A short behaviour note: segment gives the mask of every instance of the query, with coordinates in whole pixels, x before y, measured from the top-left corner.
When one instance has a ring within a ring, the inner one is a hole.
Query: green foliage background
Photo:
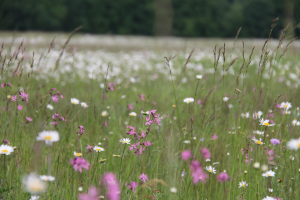
[[[159,23],[155,16],[155,0],[149,0],[50,0],[0,0],[0,30],[16,30],[69,31],[74,30],[79,24],[83,26],[82,32],[102,34],[141,35],[155,35],[154,30],[155,23]],[[189,37],[234,37],[239,27],[243,27],[240,37],[262,37],[267,38],[272,20],[279,16],[282,19],[285,17],[285,3],[289,1],[294,3],[292,21],[296,22],[300,22],[300,2],[295,0],[188,0],[159,0],[171,3],[173,10],[172,31],[171,35]],[[272,36],[277,38],[284,27],[284,20],[281,19]],[[296,35],[300,34],[300,30],[296,30]]]

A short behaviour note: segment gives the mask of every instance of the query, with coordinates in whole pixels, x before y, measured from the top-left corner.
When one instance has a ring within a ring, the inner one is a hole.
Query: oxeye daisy
[[[74,156],[77,157],[81,157],[82,155],[82,153],[78,153],[74,151]]]
[[[262,117],[262,120],[261,118],[259,122],[261,123],[259,125],[269,126],[273,126],[276,124],[271,124],[270,125],[269,120],[264,120]]]
[[[11,95],[7,95],[7,98],[10,99],[13,97]]]
[[[200,80],[202,79],[202,75],[196,75],[196,77],[199,81]]]
[[[107,111],[102,111],[102,116],[105,117],[109,114],[108,113]]]
[[[292,139],[287,143],[287,147],[290,149],[294,150],[298,150],[300,147],[300,138],[296,139]]]
[[[190,103],[194,102],[194,98],[186,98],[182,101],[186,103]]]
[[[105,163],[106,161],[106,159],[100,159],[99,162],[101,163]]]
[[[262,174],[262,176],[267,177],[274,177],[275,175],[275,171],[274,173],[271,169],[270,171],[267,171]]]
[[[255,137],[252,139],[256,144],[261,145],[265,144],[261,141],[261,137],[258,141]]]
[[[103,148],[96,146],[92,149],[94,149],[94,151],[99,152],[105,151],[104,148]]]
[[[8,145],[2,144],[0,147],[0,154],[10,155],[14,150],[13,147],[12,147]]]
[[[48,109],[53,110],[54,108],[52,105],[48,104],[47,107]]]
[[[264,135],[264,132],[262,131],[256,130],[252,132],[255,134],[260,135]]]
[[[130,116],[134,116],[138,115],[134,112],[129,113]]]
[[[245,182],[247,181],[242,181],[240,182],[239,183],[239,187],[237,188],[241,188],[242,187],[244,188],[249,185]]]
[[[225,102],[226,102],[230,99],[228,97],[224,97],[223,100]]]
[[[30,193],[35,194],[41,193],[47,190],[47,186],[46,182],[40,179],[35,173],[31,173],[30,175],[24,177],[23,180],[23,184],[26,191]]]
[[[280,104],[280,108],[282,108],[286,110],[287,110],[292,107],[291,103],[287,102],[283,102]]]
[[[217,174],[216,173],[216,171],[214,167],[210,166],[206,166],[205,169],[211,173]]]
[[[130,139],[128,138],[122,138],[124,139],[120,139],[119,141],[124,144],[130,144]]]
[[[29,200],[35,200],[39,199],[39,196],[34,195],[32,196],[31,197]]]
[[[46,145],[49,146],[54,142],[60,141],[59,140],[59,133],[56,131],[44,131],[40,132],[36,138],[37,141],[45,141]]]
[[[54,181],[55,179],[56,178],[52,176],[42,175],[40,177],[41,180],[46,181]]]
[[[300,124],[299,120],[298,122],[297,119],[295,119],[292,121],[292,125],[297,126],[295,125],[299,126]]]
[[[276,200],[276,199],[272,197],[266,196],[266,197],[261,200]]]
[[[71,98],[70,100],[73,105],[75,105],[79,104],[80,101],[79,100],[75,98]]]
[[[285,110],[283,114],[287,115],[291,114],[291,111],[287,110]]]
[[[86,108],[89,106],[84,102],[81,102],[81,107]]]
[[[112,156],[116,157],[120,157],[120,155],[113,154],[115,155]]]
[[[262,116],[263,112],[261,111],[257,111],[259,112],[254,112],[253,115],[253,119],[258,119]]]

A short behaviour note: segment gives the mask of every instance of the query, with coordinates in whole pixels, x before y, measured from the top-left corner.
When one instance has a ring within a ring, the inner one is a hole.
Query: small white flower
[[[266,171],[266,172],[262,174],[262,176],[267,177],[274,177],[275,175],[275,171],[274,173],[271,169],[270,171]]]
[[[39,199],[39,196],[34,196],[36,195],[32,196],[31,197],[29,200],[35,200]]]
[[[82,153],[78,153],[74,151],[74,156],[77,157],[81,157],[82,155]]]
[[[287,142],[287,147],[292,150],[298,150],[300,147],[300,138],[296,139],[291,139],[291,140]]]
[[[82,187],[79,187],[78,190],[79,191],[81,192],[83,189]]]
[[[234,105],[230,104],[229,103],[228,108],[233,108],[233,106]]]
[[[276,199],[272,197],[266,196],[266,197],[261,200],[276,200]]]
[[[181,176],[182,178],[188,174],[184,171],[181,173]]]
[[[93,148],[96,152],[100,152],[105,151],[104,148],[103,148],[96,146]]]
[[[206,162],[211,162],[211,160],[210,159],[206,159]]]
[[[71,98],[70,100],[73,105],[75,105],[79,104],[80,101],[79,100],[75,98]]]
[[[190,103],[194,102],[194,98],[186,98],[182,101],[189,104]]]
[[[261,123],[259,125],[269,126],[273,126],[276,124],[269,124],[269,120],[264,120],[262,117],[262,120],[261,118],[259,122]]]
[[[184,143],[189,144],[190,142],[190,140],[187,140],[183,141]]]
[[[121,97],[122,99],[126,98],[126,95],[122,95]]]
[[[175,187],[171,187],[173,188],[170,188],[170,192],[175,193],[177,192],[177,189]]]
[[[102,88],[106,87],[105,86],[104,83],[101,83],[100,86]]]
[[[59,133],[56,131],[43,131],[41,132],[40,132],[36,138],[37,141],[45,141],[46,145],[48,146],[52,145],[53,142],[55,142],[59,141]]]
[[[132,141],[128,138],[122,138],[124,139],[120,139],[119,141],[124,144],[130,144],[130,141]]]
[[[244,171],[245,174],[247,174],[247,171]]]
[[[253,119],[260,119],[261,115],[262,117],[263,112],[261,111],[257,111],[259,112],[254,112],[253,115]]]
[[[283,102],[280,104],[280,108],[282,108],[286,110],[287,110],[292,107],[291,103],[287,102]]]
[[[134,116],[138,115],[134,112],[129,113],[130,116]]]
[[[120,157],[120,155],[115,154],[112,156],[116,157]]]
[[[295,125],[299,126],[300,124],[299,120],[298,122],[297,119],[295,119],[292,121],[292,125],[297,126]]]
[[[23,184],[26,191],[30,193],[35,194],[41,193],[46,191],[47,187],[47,185],[45,181],[41,180],[37,174],[33,173],[32,173],[23,178]]]
[[[256,130],[252,132],[255,134],[260,135],[264,135],[264,132],[262,131]]]
[[[105,117],[109,114],[108,113],[107,111],[102,111],[102,116]]]
[[[52,105],[48,104],[47,107],[48,109],[53,110],[54,108]]]
[[[268,188],[268,190],[271,194],[273,191],[273,189],[272,188]]]
[[[205,169],[211,173],[217,174],[216,173],[216,171],[214,167],[210,166],[206,166]]]
[[[0,147],[0,154],[10,155],[14,150],[13,147],[10,146],[5,144],[2,144]]]
[[[7,98],[10,99],[13,97],[11,95],[7,95]]]
[[[228,97],[224,97],[223,100],[225,102],[226,102],[230,99]]]
[[[245,182],[247,181],[242,181],[240,182],[239,183],[239,187],[238,188],[244,187],[244,188],[249,185]]]
[[[84,102],[81,102],[81,107],[86,108],[89,106]]]
[[[262,171],[265,172],[268,170],[268,166],[266,165],[262,165],[261,168]]]
[[[228,151],[227,153],[228,157],[230,154]]]
[[[260,168],[260,163],[259,162],[255,162],[253,165],[253,167],[257,169]]]
[[[196,75],[196,78],[200,80],[202,79],[202,75]]]
[[[258,141],[255,137],[252,139],[256,144],[261,145],[265,144],[261,141],[261,137]]]
[[[219,164],[219,162],[214,162],[213,165],[215,165]]]
[[[56,178],[52,176],[42,175],[40,177],[41,180],[46,181],[54,181],[55,179]]]

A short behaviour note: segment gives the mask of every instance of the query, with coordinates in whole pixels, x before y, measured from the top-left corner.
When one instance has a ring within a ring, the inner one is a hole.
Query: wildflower
[[[108,113],[107,111],[102,111],[102,116],[105,117],[109,114]]]
[[[71,98],[70,100],[73,105],[75,105],[79,104],[80,101],[79,100],[75,98]]]
[[[10,142],[6,139],[5,138],[2,142],[4,143],[2,144],[10,144]]]
[[[18,105],[17,108],[18,110],[22,110],[22,105]]]
[[[216,171],[214,167],[210,166],[207,167],[206,165],[205,169],[211,173],[217,174],[216,173]]]
[[[129,113],[130,116],[134,116],[138,115],[134,112]]]
[[[98,152],[105,151],[104,148],[103,148],[96,146],[92,149],[94,149],[94,151]]]
[[[223,100],[225,102],[226,102],[230,99],[228,97],[224,97]]]
[[[174,108],[176,108],[176,105],[174,104],[171,106]]]
[[[200,80],[202,79],[202,75],[196,75],[196,77],[199,81]]]
[[[209,159],[204,160],[207,162],[211,162],[211,160]]]
[[[269,120],[264,120],[263,118],[261,119],[260,120],[260,124],[259,125],[269,126],[273,126],[276,124],[269,124]]]
[[[122,95],[121,97],[122,99],[126,98],[126,95]]]
[[[17,95],[15,95],[11,97],[12,101],[17,101]]]
[[[39,196],[34,195],[32,196],[31,197],[29,200],[35,200],[39,199]]]
[[[277,139],[273,138],[270,140],[273,145],[280,144],[280,141]]]
[[[142,101],[143,100],[144,101],[145,100],[144,97],[145,95],[142,94],[140,97]]]
[[[5,144],[2,144],[0,147],[0,154],[10,155],[14,150],[13,147],[10,146]]]
[[[291,114],[291,111],[287,110],[284,110],[283,114],[287,115]]]
[[[185,150],[187,151],[183,151],[181,154],[182,159],[186,161],[190,158],[192,157],[192,152],[189,150]]]
[[[47,187],[47,183],[40,179],[38,175],[34,173],[32,173],[23,178],[23,185],[25,190],[30,193],[35,194],[41,193],[46,191]]]
[[[292,150],[298,150],[300,147],[300,138],[296,139],[292,139],[287,143],[287,147]]]
[[[204,183],[205,183],[207,178],[208,178],[208,175],[205,173],[204,172],[201,166],[198,166],[197,168],[192,171],[193,184],[195,185],[196,184],[200,181]]]
[[[120,194],[121,190],[120,189],[119,184],[115,175],[116,174],[109,172],[111,173],[105,173],[102,179],[102,181],[106,184],[107,188],[107,199],[114,200],[120,200]]]
[[[177,189],[175,187],[171,187],[170,190],[171,193],[177,193]]]
[[[230,179],[229,175],[225,172],[221,172],[218,176],[217,174],[217,178],[219,182],[225,182],[230,180]]]
[[[46,181],[54,181],[55,179],[56,178],[52,176],[42,175],[40,177],[41,180]]]
[[[129,184],[130,183],[126,183],[126,186],[131,190],[134,192],[135,192],[135,188],[139,185],[135,182],[133,181]]]
[[[244,188],[249,185],[245,182],[247,181],[243,182],[245,181],[241,181],[240,183],[239,181],[239,187],[238,188],[244,187]]]
[[[186,103],[190,103],[194,102],[194,98],[186,98],[182,101]]]
[[[59,141],[59,133],[56,131],[43,131],[41,132],[40,132],[36,138],[37,141],[45,141],[46,145],[48,146],[52,145],[53,142],[55,142]]]
[[[218,137],[215,133],[212,137],[212,140],[216,140]]]
[[[262,131],[257,130],[252,132],[255,134],[260,135],[264,135],[264,132]]]
[[[190,142],[190,140],[187,140],[183,141],[184,143],[189,144]]]
[[[292,121],[292,125],[297,126],[295,125],[299,126],[300,124],[299,120],[298,122],[297,119],[295,119]]]
[[[92,152],[92,151],[94,147],[89,145],[88,143],[86,149],[88,149],[88,153]]]
[[[181,176],[182,178],[188,174],[183,170],[183,173],[182,171]]]
[[[112,156],[116,157],[120,157],[120,155],[113,154],[115,155]]]
[[[95,187],[89,187],[89,189],[88,193],[82,193],[78,194],[78,198],[81,200],[98,200],[99,192]]]
[[[84,127],[85,126],[78,126],[79,130],[77,131],[76,132],[78,136],[79,136],[83,135],[85,130]]]
[[[199,99],[197,102],[197,104],[201,104],[201,100]]]
[[[12,96],[11,95],[7,95],[8,100],[9,99],[12,99]]]
[[[27,94],[23,91],[24,92],[19,92],[19,97],[22,98],[23,102],[24,100],[28,102],[28,99],[29,95]]]
[[[90,163],[89,163],[83,158],[79,157],[75,157],[75,158],[70,160],[70,163],[73,167],[75,171],[80,171],[78,172],[82,173],[82,168],[86,169],[87,170],[89,169]]]
[[[82,191],[83,189],[84,188],[80,187],[79,186],[78,191]]]
[[[140,180],[144,182],[149,181],[148,176],[147,175],[143,173],[143,175],[142,173],[139,177]]]
[[[252,139],[256,144],[261,145],[265,144],[261,141],[261,137],[258,141],[255,137]]]
[[[273,189],[272,188],[268,188],[268,190],[271,194],[273,191]]]
[[[270,171],[266,171],[266,172],[262,174],[262,176],[267,177],[274,177],[275,175],[275,171],[274,173],[271,169]]]
[[[260,167],[260,163],[259,162],[255,162],[253,165],[254,168],[258,169]]]
[[[52,105],[48,104],[47,107],[48,109],[53,110],[54,108]]]
[[[128,138],[122,138],[124,139],[120,139],[119,141],[124,144],[130,144],[130,139]]]
[[[201,151],[202,156],[206,159],[210,159],[211,156],[210,151],[206,148],[202,148]]]
[[[31,117],[26,117],[27,122],[25,123],[28,123],[33,120],[32,119]]]
[[[266,165],[262,165],[261,168],[262,171],[264,172],[268,170],[268,166]]]
[[[254,112],[253,115],[253,119],[257,119],[258,118],[259,120],[262,115],[264,113],[261,111],[257,111],[259,112]]]
[[[280,104],[280,108],[282,108],[286,110],[287,110],[292,107],[291,103],[287,102],[283,102]]]
[[[266,196],[266,197],[261,200],[276,200],[276,199],[272,197]]]
[[[84,102],[79,103],[81,104],[81,107],[86,108],[89,106]]]
[[[78,153],[74,151],[74,156],[77,157],[81,157],[82,155],[82,153]]]
[[[129,104],[128,107],[130,110],[133,110],[133,106],[132,105],[134,104]]]

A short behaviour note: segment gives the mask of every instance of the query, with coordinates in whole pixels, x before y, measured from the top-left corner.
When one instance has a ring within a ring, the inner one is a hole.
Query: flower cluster
[[[133,191],[134,193],[135,191],[135,189],[138,185],[138,183],[133,181],[130,182],[132,183],[126,183],[126,185],[128,188],[129,189]],[[147,181],[149,181],[148,176],[146,174],[142,173],[139,177],[140,181],[141,179],[140,185],[141,185]]]
[[[153,145],[150,143],[151,142],[147,140],[146,142],[140,142],[132,144],[129,148],[129,150],[135,150],[134,154],[137,156],[140,154],[141,154],[148,148],[146,147]]]
[[[70,160],[70,163],[73,167],[75,171],[80,171],[78,172],[82,173],[82,168],[86,169],[87,170],[89,169],[90,163],[87,162],[84,158],[80,157],[75,157],[75,158]]]
[[[52,116],[53,122],[49,123],[51,124],[57,126],[55,125],[59,122],[57,121],[66,121],[64,117],[63,117],[59,114],[56,113]]]
[[[23,101],[29,102],[28,101],[28,99],[29,95],[27,94],[23,91],[24,92],[19,92],[19,96],[22,100]]]
[[[78,126],[79,130],[77,131],[76,132],[78,136],[79,136],[83,135],[85,130],[83,126]]]
[[[63,95],[59,93],[61,92],[57,91],[56,93],[52,94],[52,92],[50,92],[51,98],[53,101],[54,102],[56,103],[59,102],[59,96],[62,100],[63,99]],[[53,91],[54,91],[57,89],[55,88],[50,89]]]
[[[114,200],[120,200],[120,196],[121,190],[115,174],[110,172],[109,173],[105,173],[102,179],[102,180],[106,186],[107,190],[107,199]]]

